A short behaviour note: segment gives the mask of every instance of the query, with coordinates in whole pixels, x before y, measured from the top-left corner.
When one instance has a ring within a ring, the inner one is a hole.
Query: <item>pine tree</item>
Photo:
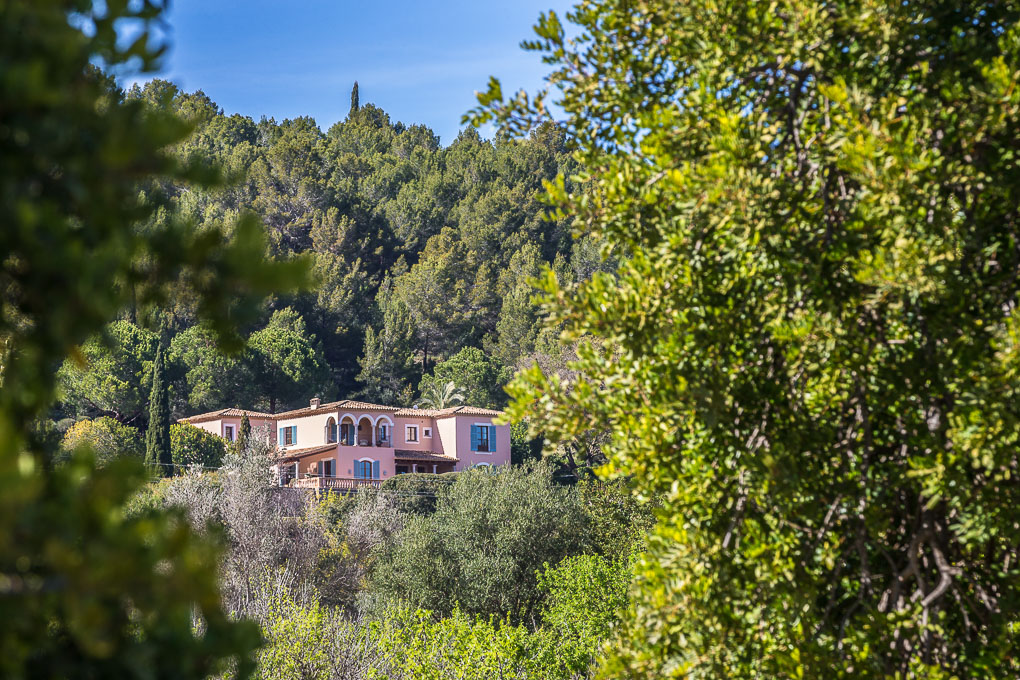
[[[355,114],[360,108],[359,90],[359,86],[357,81],[355,81],[351,93],[351,106],[349,115]]]
[[[243,451],[247,446],[252,430],[249,418],[246,412],[244,412],[241,420],[237,444],[238,451]]]
[[[158,345],[153,367],[152,384],[149,403],[149,421],[146,436],[146,465],[156,474],[160,476],[167,475],[172,469],[171,465],[172,461],[169,432],[170,422],[169,396],[165,360],[165,340],[161,337]]]

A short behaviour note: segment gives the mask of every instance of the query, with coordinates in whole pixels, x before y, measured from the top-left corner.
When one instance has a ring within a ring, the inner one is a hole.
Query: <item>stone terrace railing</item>
[[[362,487],[369,487],[378,488],[383,480],[331,477],[308,477],[292,480],[290,484],[294,488],[318,490],[353,491]]]

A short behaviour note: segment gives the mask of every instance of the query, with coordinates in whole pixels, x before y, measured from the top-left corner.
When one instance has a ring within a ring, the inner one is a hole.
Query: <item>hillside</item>
[[[266,226],[270,259],[309,258],[319,288],[268,299],[259,323],[241,329],[250,349],[227,359],[216,354],[213,335],[199,325],[195,299],[183,293],[170,301],[162,320],[145,319],[132,307],[110,328],[113,350],[98,341],[83,349],[92,364],[107,368],[87,377],[72,363],[62,371],[65,398],[61,415],[71,417],[110,415],[124,422],[142,424],[141,406],[156,341],[146,328],[165,323],[170,334],[175,416],[231,405],[276,411],[305,403],[310,396],[351,397],[396,404],[411,403],[437,364],[470,347],[459,359],[469,372],[485,374],[489,387],[473,389],[476,405],[500,407],[505,398],[499,387],[515,367],[529,359],[543,342],[528,280],[549,264],[565,279],[585,278],[603,265],[592,242],[571,239],[568,220],[547,219],[539,197],[543,181],[574,170],[563,132],[548,124],[524,140],[483,139],[469,127],[447,146],[427,127],[396,122],[374,105],[353,106],[346,119],[323,132],[310,117],[279,121],[226,114],[203,92],[185,93],[168,81],[154,80],[121,94],[126,98],[144,100],[154,111],[169,110],[191,122],[195,132],[172,150],[180,160],[223,169],[226,181],[214,190],[170,183],[148,188],[152,198],[168,205],[155,219],[177,213],[205,227],[229,227],[238,216],[251,212]],[[102,384],[121,374],[118,387]]]

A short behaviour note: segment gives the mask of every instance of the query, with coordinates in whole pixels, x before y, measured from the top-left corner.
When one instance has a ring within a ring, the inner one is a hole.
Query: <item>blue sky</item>
[[[501,78],[505,92],[539,88],[548,69],[537,54],[520,50],[520,40],[533,37],[532,27],[541,11],[553,9],[562,15],[572,4],[564,0],[461,0],[437,2],[398,0],[175,0],[169,12],[171,49],[158,76],[169,79],[189,91],[201,89],[229,114],[237,112],[258,119],[262,114],[280,119],[310,114],[324,130],[348,113],[352,82],[359,81],[361,103],[374,103],[404,123],[425,123],[438,133],[444,146],[452,142],[461,126],[460,116],[475,104],[474,92],[485,88],[489,74]]]

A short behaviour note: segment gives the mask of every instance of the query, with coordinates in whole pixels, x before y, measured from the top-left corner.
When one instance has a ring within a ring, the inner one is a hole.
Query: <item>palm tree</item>
[[[434,381],[429,383],[423,392],[417,406],[433,409],[443,409],[453,405],[462,403],[464,399],[463,391],[455,385],[453,381],[442,384]]]

